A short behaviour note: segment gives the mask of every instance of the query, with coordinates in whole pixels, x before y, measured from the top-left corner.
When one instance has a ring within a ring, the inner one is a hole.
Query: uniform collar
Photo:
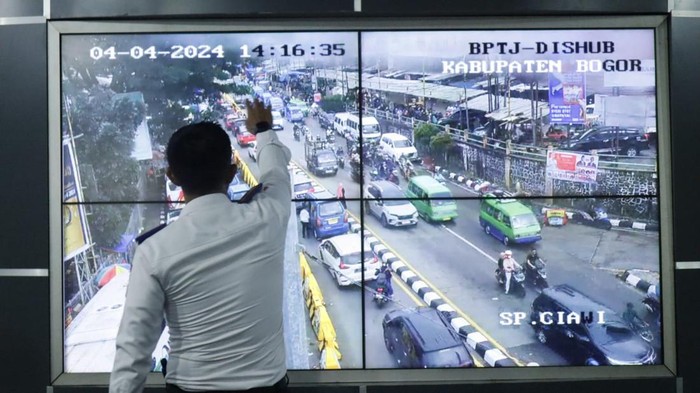
[[[228,205],[232,204],[225,193],[214,193],[213,194],[209,194],[198,197],[188,202],[183,209],[181,215],[182,216],[191,214],[195,212],[205,210],[215,206],[223,205],[228,204]]]

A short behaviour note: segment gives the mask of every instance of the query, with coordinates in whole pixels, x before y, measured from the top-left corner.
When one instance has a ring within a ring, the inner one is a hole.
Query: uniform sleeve
[[[116,352],[114,364],[110,379],[109,393],[138,393],[142,391],[151,366],[151,355],[162,332],[162,325],[164,310],[165,295],[159,282],[149,266],[150,262],[143,251],[143,246],[139,246],[134,257],[128,285],[124,310],[116,341]]]
[[[291,211],[291,185],[289,173],[287,166],[291,158],[291,153],[288,147],[281,143],[273,130],[257,133],[258,153],[258,166],[261,173],[259,181],[263,183],[264,189],[257,201],[262,205],[263,211],[268,211],[271,209],[286,223]]]

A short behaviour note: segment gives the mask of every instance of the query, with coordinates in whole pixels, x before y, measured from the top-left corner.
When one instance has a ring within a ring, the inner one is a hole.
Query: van
[[[500,241],[506,246],[512,243],[523,244],[532,243],[541,240],[541,227],[535,215],[532,210],[515,199],[507,198],[499,198],[493,194],[487,194],[485,199],[481,200],[479,222],[485,233],[494,237]]]
[[[273,96],[269,98],[269,106],[270,104],[272,110],[283,112],[284,112],[285,107],[284,102],[280,97],[277,97]]]
[[[386,133],[381,136],[380,145],[380,149],[394,158],[395,161],[399,161],[400,156],[404,156],[411,161],[416,161],[420,160],[416,149],[408,138],[398,133]]]
[[[333,128],[338,135],[344,135],[345,131],[345,124],[347,119],[350,115],[349,113],[345,112],[341,113],[339,113],[335,114],[335,116],[333,120]]]
[[[430,176],[425,175],[411,177],[404,196],[411,198],[411,203],[416,207],[419,216],[429,222],[434,221],[449,221],[458,217],[457,207],[454,200],[443,198],[452,198],[452,194],[448,188]]]
[[[364,142],[374,142],[378,141],[381,135],[379,122],[373,116],[362,116],[362,137]],[[358,115],[354,114],[350,114],[345,123],[345,138],[357,141],[360,135],[360,119]]]
[[[266,107],[270,105],[270,99],[272,98],[272,94],[268,92],[264,92],[262,95],[262,101]]]
[[[296,211],[298,212],[303,208],[305,201],[303,200],[308,198],[308,194],[314,192],[314,186],[312,181],[309,177],[304,174],[298,173],[300,174],[295,173],[293,176],[293,199],[296,200]]]
[[[334,195],[327,191],[322,191],[308,195],[309,200],[307,203],[309,214],[309,221],[310,227],[314,236],[317,240],[348,233],[350,226],[348,222],[348,213],[341,203]]]

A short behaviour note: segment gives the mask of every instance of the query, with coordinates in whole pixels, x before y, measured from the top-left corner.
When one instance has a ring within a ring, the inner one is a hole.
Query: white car
[[[295,203],[297,212],[301,210],[304,204],[304,200],[308,198],[308,195],[315,192],[312,180],[305,175],[301,174],[293,174],[293,198],[297,201]]]
[[[393,226],[397,227],[402,226],[416,226],[418,223],[418,213],[416,207],[408,200],[402,198],[406,198],[400,188],[391,182],[382,180],[383,181],[374,181],[369,184],[366,189],[366,193],[365,210],[379,219],[384,227]]]
[[[363,277],[362,271],[364,266],[364,281],[376,279],[376,271],[380,268],[381,264],[378,258],[371,250],[369,244],[365,243],[364,255],[362,252],[362,240],[360,234],[356,233],[351,233],[332,237],[327,239],[323,240],[319,246],[319,252],[321,260],[328,267],[330,274],[336,279],[338,286],[345,286],[360,283]]]
[[[282,130],[284,127],[284,120],[282,115],[280,111],[272,111],[273,122],[272,127],[273,130]]]
[[[166,225],[168,225],[178,219],[182,210],[183,209],[179,209],[177,210],[172,210],[167,213],[166,220]]]
[[[417,161],[419,158],[416,148],[412,144],[410,140],[404,136],[396,133],[386,133],[381,136],[380,143],[380,148],[386,153],[391,155],[397,162],[402,155],[412,161]]]
[[[180,186],[178,186],[171,182],[170,179],[166,177],[166,199],[168,202],[170,209],[181,209],[184,204],[184,194]]]
[[[253,141],[249,143],[247,151],[248,151],[248,155],[253,161],[257,161],[257,142],[255,141]]]

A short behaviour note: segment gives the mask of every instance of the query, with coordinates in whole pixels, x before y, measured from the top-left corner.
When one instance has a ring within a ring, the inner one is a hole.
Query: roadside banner
[[[577,182],[596,183],[599,157],[595,155],[571,152],[556,151],[552,150],[547,153],[546,175],[548,179],[555,179],[572,181]]]
[[[550,107],[549,114],[551,124],[585,124],[585,119],[586,96],[585,89],[585,74],[575,72],[549,73],[549,103]],[[565,63],[565,68],[569,68],[573,70],[574,64],[568,67]]]
[[[70,142],[66,139],[63,143],[63,200],[64,202],[62,211],[63,231],[63,248],[64,261],[69,259],[89,248],[87,232],[87,223],[83,205],[77,204],[83,200],[80,191],[79,177],[77,173],[74,151]]]

